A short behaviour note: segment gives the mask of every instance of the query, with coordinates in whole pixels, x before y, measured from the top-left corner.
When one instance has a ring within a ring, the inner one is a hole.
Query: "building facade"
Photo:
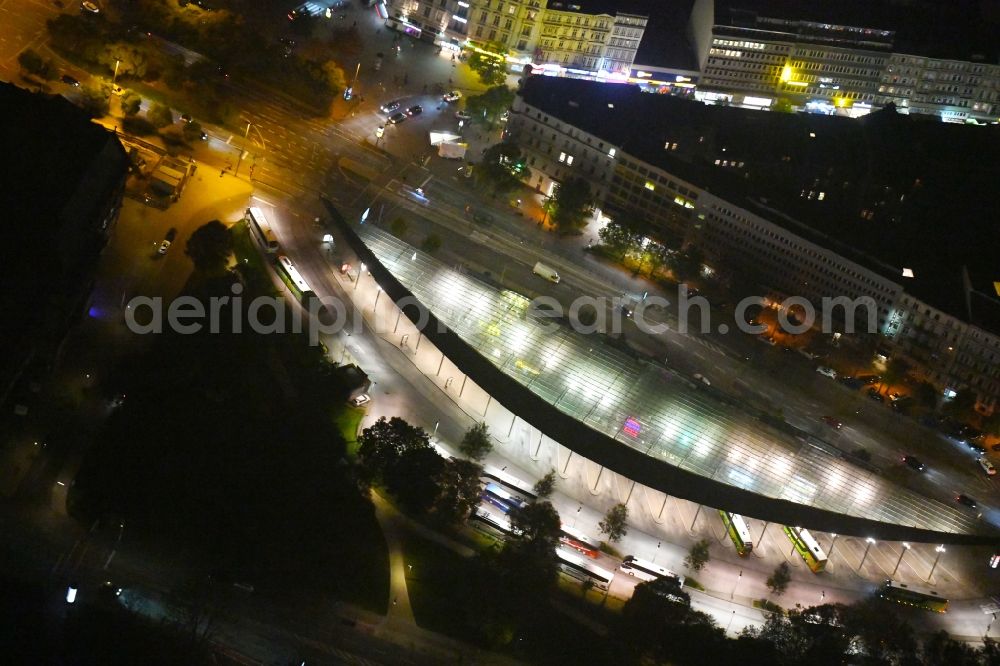
[[[699,96],[706,101],[718,101],[756,108],[773,108],[782,99],[809,110],[858,115],[893,102],[901,111],[939,116],[942,120],[956,122],[995,122],[1000,116],[1000,64],[979,61],[929,57],[897,47],[897,34],[893,30],[812,20],[779,18],[760,12],[731,11],[711,22],[693,20],[713,5],[713,0],[698,0],[692,20],[700,67]]]
[[[628,76],[645,29],[647,16],[640,11],[619,9],[614,2],[599,2],[550,0],[391,0],[388,10],[387,27],[457,50],[468,41],[479,44],[498,43],[506,49],[512,65],[532,64],[541,67],[570,70],[577,74]]]

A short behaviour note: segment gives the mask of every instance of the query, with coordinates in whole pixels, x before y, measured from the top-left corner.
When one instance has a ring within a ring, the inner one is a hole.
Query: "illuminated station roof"
[[[688,380],[662,367],[639,360],[606,344],[601,336],[580,334],[563,325],[550,332],[551,320],[533,320],[527,316],[530,300],[517,292],[498,289],[454,270],[372,225],[362,225],[356,232],[379,260],[431,312],[497,368],[564,413],[623,444],[692,473],[754,493],[870,520],[955,534],[981,534],[983,527],[969,514],[894,485],[815,446],[768,427],[738,407],[723,402],[713,392],[691,385]]]

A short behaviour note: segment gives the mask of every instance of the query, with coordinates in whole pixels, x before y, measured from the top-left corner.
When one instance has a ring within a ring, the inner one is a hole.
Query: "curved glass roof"
[[[975,519],[955,507],[921,496],[840,459],[815,446],[770,428],[739,408],[727,404],[673,372],[635,358],[605,343],[602,336],[580,334],[563,325],[551,332],[551,320],[535,320],[527,316],[530,300],[516,292],[497,289],[448,267],[436,259],[371,225],[362,225],[357,232],[386,268],[446,325],[509,376],[562,411],[619,442],[693,473],[759,494],[871,520],[952,533],[980,533]]]

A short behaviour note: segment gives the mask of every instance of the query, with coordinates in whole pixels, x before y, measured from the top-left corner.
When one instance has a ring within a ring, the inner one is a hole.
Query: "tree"
[[[518,508],[512,509],[509,515],[514,536],[511,542],[521,544],[540,552],[550,552],[554,558],[554,551],[558,544],[561,532],[561,523],[557,510],[547,501],[539,501]]]
[[[413,448],[406,448],[399,455],[388,462],[383,473],[383,479],[386,487],[396,498],[401,506],[406,512],[417,515],[424,515],[434,506],[440,496],[438,480],[445,468],[446,460],[431,447],[418,446]]]
[[[966,421],[975,415],[975,409],[978,399],[976,393],[970,388],[964,388],[959,390],[954,397],[944,403],[942,410],[947,416],[959,421]]]
[[[686,567],[696,572],[700,572],[710,560],[709,546],[710,544],[707,539],[702,539],[691,546],[689,552],[684,561]]]
[[[108,99],[110,96],[110,89],[107,85],[100,85],[84,86],[81,92],[81,106],[85,112],[93,118],[99,118],[108,114],[110,108]]]
[[[487,42],[482,49],[474,50],[468,60],[468,65],[478,76],[481,83],[488,86],[494,86],[503,83],[507,78],[506,46],[497,42]]]
[[[406,233],[408,229],[408,223],[403,217],[395,217],[390,224],[390,229],[393,235],[402,238]]]
[[[383,416],[371,426],[363,430],[359,438],[358,456],[362,466],[367,471],[370,479],[380,479],[388,466],[401,456],[403,451],[430,448],[429,437],[423,429],[412,425],[398,417],[392,417],[389,421]]]
[[[525,164],[525,159],[519,148],[513,142],[505,141],[489,147],[484,153],[482,159],[474,171],[474,176],[478,184],[492,191],[494,195],[508,193],[521,183],[521,179],[530,177],[530,173]]]
[[[120,103],[122,112],[126,117],[135,116],[141,108],[142,100],[141,96],[133,91],[129,90],[124,92],[120,99]]]
[[[914,400],[921,406],[927,409],[933,410],[936,406],[939,393],[935,386],[929,382],[922,381],[917,384],[912,393]]]
[[[29,48],[21,52],[18,56],[18,61],[19,65],[26,73],[38,76],[45,80],[53,80],[56,76],[56,69],[52,62],[43,58],[35,51]]]
[[[218,274],[224,271],[233,249],[232,237],[227,227],[220,220],[212,220],[195,230],[188,239],[184,253],[192,260],[196,271],[206,274]]]
[[[182,125],[181,131],[185,140],[189,142],[200,140],[202,136],[203,131],[202,127],[198,121],[191,121]]]
[[[791,580],[790,572],[790,568],[787,562],[782,560],[767,579],[766,584],[773,595],[782,596],[786,590]]]
[[[515,93],[505,85],[498,85],[490,88],[482,94],[466,97],[465,111],[470,114],[473,120],[490,122],[503,114],[513,104]]]
[[[346,88],[347,84],[346,76],[344,71],[335,61],[329,60],[323,64],[323,71],[326,76],[327,84],[334,95],[338,94]]]
[[[480,502],[482,467],[476,462],[454,458],[446,461],[436,480],[439,492],[433,508],[434,515],[438,522],[445,525],[455,525],[465,520]]]
[[[602,245],[618,256],[623,261],[627,254],[638,249],[642,238],[641,234],[626,224],[613,220],[598,231],[598,236]]]
[[[552,198],[552,221],[562,234],[577,232],[585,223],[593,208],[593,198],[589,183],[581,178],[569,178],[565,182],[558,184]]]
[[[787,113],[793,113],[794,109],[790,100],[786,98],[779,98],[771,109],[776,112]]]
[[[154,103],[146,114],[148,121],[155,127],[159,129],[173,124],[174,120],[172,112],[170,108],[160,103]]]
[[[467,457],[477,461],[483,460],[492,450],[493,446],[489,432],[488,426],[484,422],[480,422],[473,425],[465,434],[459,446],[461,452]]]
[[[554,491],[557,480],[555,469],[551,469],[548,473],[538,480],[534,486],[534,491],[537,496],[542,499],[550,497]]]
[[[618,503],[609,509],[599,524],[600,533],[607,535],[610,542],[618,542],[627,533],[628,527],[627,523],[628,515],[628,507],[623,503]]]
[[[895,357],[888,360],[886,367],[882,375],[882,385],[886,387],[890,387],[905,380],[911,368],[910,364],[904,359],[899,357]]]
[[[700,274],[703,261],[703,254],[700,248],[694,245],[690,245],[684,251],[677,254],[673,257],[672,264],[672,269],[678,281],[687,283],[690,279],[695,278]]]
[[[141,79],[147,77],[148,61],[146,52],[141,48],[135,45],[123,42],[108,44],[98,56],[97,62],[106,66],[110,75],[119,77],[130,76]]]
[[[432,254],[441,248],[442,242],[441,237],[434,233],[427,235],[421,244],[421,250],[428,253]]]

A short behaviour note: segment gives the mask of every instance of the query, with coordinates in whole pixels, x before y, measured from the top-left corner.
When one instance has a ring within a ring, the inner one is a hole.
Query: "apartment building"
[[[459,48],[468,41],[483,44],[490,42],[502,44],[516,63],[569,70],[576,74],[626,77],[630,71],[648,19],[641,4],[605,0],[391,0],[386,25],[393,29],[452,48]]]
[[[547,194],[562,180],[576,175],[590,181],[603,215],[645,227],[650,237],[674,246],[694,241],[721,278],[763,290],[760,294],[778,298],[803,297],[822,313],[824,298],[872,299],[876,332],[919,365],[940,387],[976,389],[983,408],[994,409],[1000,396],[997,337],[1000,332],[1000,275],[986,248],[1000,244],[997,230],[990,227],[989,200],[998,167],[987,158],[1000,149],[1000,135],[991,128],[925,123],[887,110],[858,119],[819,115],[788,115],[704,105],[670,96],[643,94],[637,86],[548,77],[530,77],[517,95],[508,125],[509,134],[525,154],[532,173],[530,185]],[[832,309],[832,322],[837,329],[870,330],[867,309]],[[977,279],[947,280],[964,272]],[[963,220],[961,225],[941,224],[950,217]]]
[[[694,32],[702,75],[699,82],[699,97],[706,101],[717,101],[758,108],[772,108],[782,99],[806,109],[857,116],[891,102],[905,112],[935,115],[946,121],[995,121],[1000,114],[1000,67],[997,63],[996,44],[978,50],[974,39],[942,50],[933,25],[917,28],[933,19],[927,3],[915,2],[913,7],[894,9],[885,3],[869,3],[862,9],[850,1],[835,8],[811,9],[780,3],[765,3],[758,0],[697,0],[693,17],[715,11],[712,22],[700,21]],[[962,20],[956,16],[948,20],[950,25]],[[903,32],[885,26],[901,27]]]

